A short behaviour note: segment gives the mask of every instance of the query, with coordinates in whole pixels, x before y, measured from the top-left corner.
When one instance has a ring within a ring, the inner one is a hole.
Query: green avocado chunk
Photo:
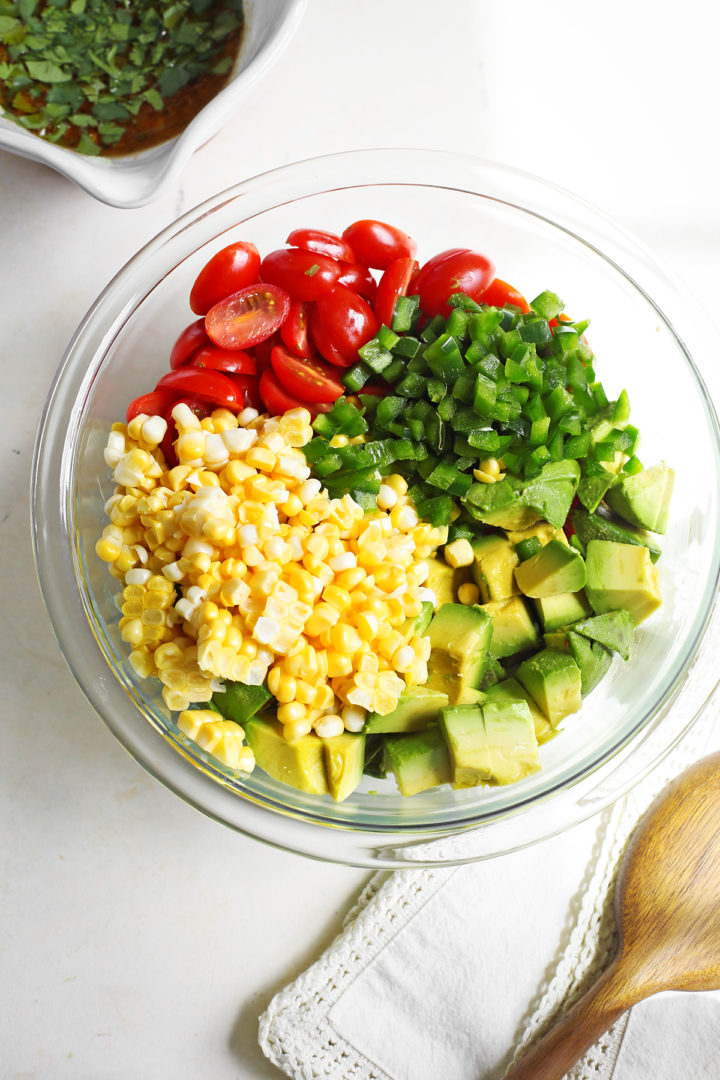
[[[580,671],[572,655],[552,649],[547,648],[525,660],[520,666],[517,672],[517,678],[531,695],[554,727],[566,716],[578,710],[581,705],[582,687]]]
[[[439,727],[434,725],[423,731],[401,735],[385,736],[385,751],[387,761],[395,776],[399,789],[403,795],[412,795],[448,782],[452,779],[448,748]]]
[[[534,647],[538,641],[538,633],[524,601],[520,596],[513,596],[506,600],[494,601],[480,606],[492,619],[492,647],[493,655],[499,658],[507,657]]]
[[[429,568],[429,574],[425,585],[434,592],[436,599],[436,604],[438,608],[447,603],[454,603],[457,598],[457,591],[460,585],[471,580],[470,567],[453,568],[442,559],[431,557],[426,560]]]
[[[489,615],[478,607],[473,607],[460,604],[444,604],[435,615],[428,629],[431,646],[426,687],[446,694],[450,703],[455,704],[461,685],[477,688],[481,679],[492,633],[492,621]]]
[[[487,689],[487,696],[490,701],[504,701],[525,702],[529,709],[533,722],[538,744],[542,744],[554,736],[555,730],[526,689],[514,678],[508,678],[495,684]]]
[[[291,741],[284,738],[282,725],[275,721],[268,721],[252,716],[244,725],[246,740],[253,752],[258,767],[273,778],[299,790],[314,794],[328,794],[328,789],[323,742],[314,732]]]
[[[345,731],[339,735],[321,739],[324,753],[324,761],[327,781],[330,793],[335,801],[340,802],[345,800],[357,787],[362,780],[365,754],[365,733],[352,733]]]
[[[367,718],[364,731],[369,734],[411,732],[425,729],[432,721],[437,720],[440,709],[448,704],[447,694],[424,686],[409,686],[400,696],[396,709],[385,715],[370,713]]]
[[[648,547],[653,562],[657,562],[662,552],[660,547],[650,533],[624,522],[601,509],[592,515],[582,507],[578,506],[572,512],[571,519],[577,535],[585,548],[591,539],[606,540]]]
[[[449,747],[453,788],[472,787],[482,783],[503,784],[516,782],[539,768],[535,729],[528,706],[524,701],[502,700],[487,702],[480,708],[471,705],[450,707],[441,712],[441,725]]]
[[[592,640],[578,633],[573,628],[568,630],[567,637],[571,653],[580,671],[581,679],[581,691],[583,696],[589,693],[599,682],[607,672],[612,662],[612,653],[600,643]]]
[[[592,540],[588,543],[586,558],[587,575],[586,594],[596,614],[623,609],[627,610],[637,626],[661,605],[657,570],[651,560],[649,551],[646,547],[600,540]]]
[[[601,644],[607,648],[620,654],[625,661],[630,659],[634,638],[635,623],[629,613],[623,609],[609,612],[579,621],[572,627],[573,631]]]
[[[666,531],[674,480],[674,471],[666,465],[658,465],[634,474],[625,476],[607,493],[606,500],[611,508],[625,520],[631,524],[661,534]]]
[[[265,685],[248,685],[237,682],[227,682],[225,690],[221,692],[217,691],[212,695],[211,704],[227,719],[232,720],[242,725],[268,702],[272,696]]]
[[[556,539],[551,539],[539,552],[519,565],[514,572],[517,584],[524,595],[535,598],[552,596],[580,591],[585,584],[586,573],[584,560],[577,550]]]
[[[502,680],[507,676],[504,668],[499,659],[490,653],[488,653],[485,660],[482,673],[478,687],[479,691],[486,691],[489,687]],[[456,703],[477,703],[464,700]]]
[[[479,537],[472,542],[474,561],[472,568],[472,575],[480,591],[481,598],[484,603],[504,600],[518,593],[518,587],[515,582],[514,571],[520,561],[510,541],[497,533]]]
[[[581,590],[574,593],[564,593],[554,596],[536,598],[533,602],[538,616],[545,631],[548,632],[565,626],[591,614],[593,610],[587,599],[585,592]]]

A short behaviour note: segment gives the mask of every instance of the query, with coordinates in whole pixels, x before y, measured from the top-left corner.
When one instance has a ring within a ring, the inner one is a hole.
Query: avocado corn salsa
[[[129,407],[127,422],[114,424],[104,453],[116,487],[105,507],[110,521],[95,549],[119,581],[120,632],[137,676],[158,679],[180,735],[240,778],[255,766],[290,787],[342,801],[367,777],[393,777],[404,796],[450,783],[455,789],[516,782],[540,769],[539,749],[608,672],[615,655],[630,660],[636,627],[660,605],[657,535],[666,530],[674,473],[666,464],[641,465],[626,391],[610,401],[596,375],[585,323],[568,320],[558,297],[546,291],[529,303],[493,275],[473,296],[447,288],[436,313],[423,311],[422,275],[416,264],[364,341],[332,374],[316,355],[300,356],[299,303],[312,326],[314,301],[290,294],[283,309],[280,284],[270,286],[284,345],[261,348],[279,328],[270,320],[235,349],[214,345],[218,309],[266,285],[242,282],[229,298],[210,297],[202,320],[181,335],[171,357],[172,375]],[[236,398],[215,376],[232,373],[244,392]],[[269,400],[293,406],[273,413],[262,390],[270,371]],[[307,363],[308,400],[300,404],[302,363]],[[397,261],[413,261],[407,253],[386,262],[380,288]],[[223,334],[239,326],[226,316]],[[198,396],[175,401],[181,389]]]

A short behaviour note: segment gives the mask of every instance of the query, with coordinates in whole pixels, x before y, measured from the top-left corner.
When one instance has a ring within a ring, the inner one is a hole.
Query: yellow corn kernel
[[[463,537],[447,545],[444,550],[444,557],[446,562],[452,567],[456,568],[473,565],[474,559],[473,550],[468,540]]]
[[[283,734],[285,739],[289,741],[293,741],[309,734],[312,730],[312,722],[305,713],[299,720],[284,723],[283,728]]]
[[[352,658],[348,655],[339,653],[333,649],[328,649],[326,654],[327,660],[327,678],[335,678],[350,675],[353,669]]]
[[[280,504],[279,508],[285,515],[288,518],[294,517],[302,511],[303,507],[302,501],[298,495],[294,493],[291,493],[284,503]]]
[[[297,701],[281,704],[277,710],[277,718],[280,723],[284,725],[293,723],[305,719],[307,712],[305,705]]]
[[[350,596],[347,590],[334,585],[328,585],[323,591],[322,597],[325,602],[342,614],[348,610],[351,606],[351,601]]]
[[[361,647],[362,639],[357,630],[349,624],[340,622],[331,629],[331,640],[333,647],[337,652],[351,656]]]
[[[277,460],[276,455],[270,450],[257,444],[249,449],[246,453],[245,458],[246,463],[264,472],[272,472],[276,464]]]
[[[465,583],[458,587],[457,595],[459,603],[466,605],[473,605],[478,603],[480,599],[480,591],[477,585],[473,583]]]
[[[341,572],[335,577],[335,584],[351,592],[364,581],[367,575],[365,569],[360,566],[355,566]]]

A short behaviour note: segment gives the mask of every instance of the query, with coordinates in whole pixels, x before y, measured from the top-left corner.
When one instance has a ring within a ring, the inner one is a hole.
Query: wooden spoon
[[[619,940],[617,955],[597,982],[527,1056],[507,1072],[504,1080],[559,1080],[630,1006],[649,996],[668,989],[701,991],[720,988],[720,753],[715,753],[692,765],[661,793],[641,820],[622,861],[616,886],[615,909]]]

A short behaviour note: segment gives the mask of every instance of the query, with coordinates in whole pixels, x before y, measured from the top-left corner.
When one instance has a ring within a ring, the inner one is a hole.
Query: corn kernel
[[[454,541],[446,546],[444,552],[445,561],[452,567],[456,568],[473,565],[474,559],[473,550],[468,540],[464,538]]]
[[[457,595],[458,600],[461,604],[468,605],[474,605],[478,603],[480,599],[480,591],[477,585],[473,583],[465,583],[458,587]]]

